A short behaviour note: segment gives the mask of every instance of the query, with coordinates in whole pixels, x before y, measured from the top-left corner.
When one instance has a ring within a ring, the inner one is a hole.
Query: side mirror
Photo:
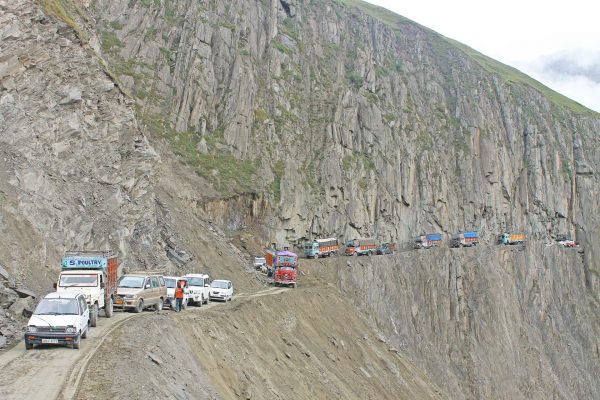
[[[57,289],[57,284],[55,281],[53,284],[53,288],[56,289]]]

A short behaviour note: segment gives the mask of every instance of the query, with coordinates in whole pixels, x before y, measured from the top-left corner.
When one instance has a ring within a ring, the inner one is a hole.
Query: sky
[[[545,0],[509,0],[499,1],[453,0],[365,0],[370,3],[384,7],[448,37],[463,43],[490,57],[517,68],[553,89],[600,113],[600,0]]]

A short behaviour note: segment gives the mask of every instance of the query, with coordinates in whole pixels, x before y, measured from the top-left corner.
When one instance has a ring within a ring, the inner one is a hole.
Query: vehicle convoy
[[[290,251],[285,251],[267,250],[265,256],[267,263],[267,265],[270,269],[274,278],[274,286],[286,285],[296,287],[297,287],[297,267],[298,259],[297,254]]]
[[[505,232],[500,236],[499,240],[500,244],[509,245],[513,245],[520,244],[524,243],[526,236],[524,233],[509,233]]]
[[[453,237],[451,243],[451,247],[458,248],[463,247],[467,247],[476,246],[479,242],[479,237],[478,232],[474,231],[466,231],[458,234]]]
[[[80,340],[87,337],[90,325],[90,313],[85,294],[77,292],[68,292],[54,292],[47,295],[43,298],[37,306],[28,322],[24,336],[25,346],[27,350],[33,349],[34,345],[41,344],[51,344],[70,345],[75,349],[80,349]]]
[[[227,280],[213,280],[210,285],[210,300],[231,301],[233,297],[233,286],[231,281]]]
[[[324,239],[317,239],[304,243],[304,254],[306,258],[313,258],[326,257],[330,256],[337,255],[339,251],[339,245],[336,238],[328,238]]]
[[[368,255],[372,255],[376,253],[378,247],[376,243],[373,239],[354,239],[346,243],[345,255],[350,256]]]
[[[167,297],[167,289],[165,285],[164,277],[161,274],[145,271],[135,272],[121,276],[118,282],[117,293],[114,306],[139,313],[148,307],[153,306],[155,310],[159,311],[163,309],[164,302]]]
[[[83,293],[89,306],[90,321],[92,328],[97,325],[99,309],[103,309],[106,317],[110,318],[113,314],[113,305],[116,298],[118,264],[116,255],[112,252],[100,251],[67,251],[62,260],[62,269],[55,287],[58,293],[75,292]]]
[[[164,278],[167,291],[167,295],[164,303],[164,307],[169,307],[175,310],[175,289],[180,282],[184,282],[184,295],[182,303],[182,309],[186,309],[189,300],[188,295],[189,290],[187,278],[183,277],[169,276],[165,276]]]
[[[430,233],[432,234],[420,235],[415,238],[414,247],[415,249],[419,249],[423,248],[427,249],[432,247],[437,246],[442,242],[442,235],[439,233]]]
[[[392,243],[383,243],[378,248],[377,247],[376,254],[380,255],[393,254],[396,252],[396,245]]]
[[[203,274],[187,274],[183,277],[186,278],[188,283],[188,294],[189,304],[195,304],[202,307],[202,304],[207,304],[209,301],[210,283],[210,279],[209,275]]]

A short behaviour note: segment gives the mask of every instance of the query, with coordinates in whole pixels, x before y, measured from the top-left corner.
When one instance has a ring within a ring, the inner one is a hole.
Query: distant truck
[[[434,247],[439,245],[442,241],[442,235],[439,233],[430,233],[432,234],[420,235],[415,238],[414,247],[415,249],[428,248]]]
[[[346,243],[345,254],[347,256],[371,255],[376,254],[377,250],[377,245],[375,241],[371,239],[354,239]]]
[[[338,242],[336,238],[328,238],[324,239],[316,239],[313,241],[306,242],[304,245],[304,254],[306,258],[315,258],[332,256],[338,254],[339,250],[339,246]]]
[[[295,288],[297,287],[297,274],[298,258],[297,254],[289,251],[285,251],[267,250],[265,256],[268,268],[270,269],[274,279],[274,285],[279,286],[284,285],[291,286]]]
[[[117,290],[117,276],[118,264],[116,255],[112,252],[102,251],[67,251],[62,260],[62,269],[55,287],[59,293],[74,291],[83,293],[89,306],[90,314],[90,326],[96,327],[99,309],[103,309],[106,317],[110,318],[113,314],[113,305]]]
[[[396,245],[392,243],[382,243],[377,249],[375,253],[379,255],[394,254],[396,250]]]
[[[258,256],[254,258],[254,262],[253,264],[255,269],[257,270],[261,270],[266,264],[266,260],[264,257],[260,257]]]
[[[476,246],[479,242],[479,237],[478,232],[474,231],[467,231],[460,233],[453,237],[451,243],[451,247],[455,248],[466,247]]]
[[[524,233],[511,233],[505,232],[500,236],[499,240],[500,244],[509,245],[513,245],[520,244],[524,243],[526,236]]]

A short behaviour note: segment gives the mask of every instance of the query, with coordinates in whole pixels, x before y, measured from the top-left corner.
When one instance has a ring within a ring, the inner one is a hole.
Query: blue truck
[[[456,234],[452,239],[451,243],[451,247],[457,248],[464,247],[469,247],[476,246],[479,242],[479,236],[477,231],[466,231]]]
[[[425,249],[437,246],[441,243],[442,239],[442,233],[432,233],[430,234],[425,234],[417,236],[414,243],[414,248],[417,249],[425,248]]]

